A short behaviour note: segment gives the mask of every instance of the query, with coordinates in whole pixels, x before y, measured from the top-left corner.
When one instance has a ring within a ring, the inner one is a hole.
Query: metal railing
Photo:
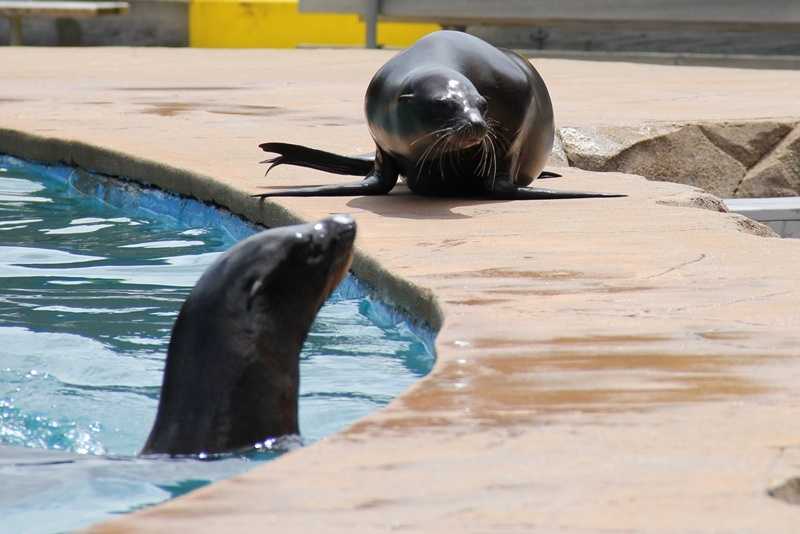
[[[800,31],[800,0],[661,0],[387,0],[300,0],[300,12],[358,13],[364,18],[366,25],[366,45],[371,48],[377,47],[377,20],[437,22],[447,27],[464,27],[470,25],[512,25],[621,30],[626,29],[736,31]]]

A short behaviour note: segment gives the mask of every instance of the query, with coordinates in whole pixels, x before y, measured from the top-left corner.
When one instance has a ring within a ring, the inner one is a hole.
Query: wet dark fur
[[[268,438],[298,433],[299,354],[312,322],[324,301],[346,273],[352,256],[355,224],[349,217],[337,216],[314,224],[285,227],[264,231],[241,242],[219,257],[200,278],[182,308],[174,326],[169,346],[157,416],[142,453],[180,455],[226,452],[250,447]]]

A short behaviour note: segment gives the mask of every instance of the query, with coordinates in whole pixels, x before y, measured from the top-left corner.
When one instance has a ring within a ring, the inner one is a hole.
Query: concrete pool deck
[[[344,178],[301,169],[279,168],[264,180],[257,142],[283,139],[346,153],[365,153],[373,148],[361,116],[362,94],[371,75],[392,52],[352,50],[256,51],[125,49],[0,49],[5,78],[0,88],[0,152],[41,160],[62,160],[102,172],[127,176],[218,203],[257,221],[274,224],[350,211],[359,222],[357,273],[396,303],[441,328],[435,370],[390,405],[341,433],[235,478],[94,528],[103,532],[142,531],[423,532],[797,532],[800,508],[766,496],[766,490],[800,474],[800,241],[775,239],[761,225],[719,211],[716,199],[690,187],[621,174],[561,169],[565,177],[548,181],[548,187],[627,193],[627,198],[536,202],[496,202],[416,198],[401,190],[386,197],[288,199],[262,204],[246,196],[269,187],[336,182]],[[536,62],[551,90],[560,126],[615,126],[637,128],[662,122],[800,120],[800,72],[703,68],[544,60]]]

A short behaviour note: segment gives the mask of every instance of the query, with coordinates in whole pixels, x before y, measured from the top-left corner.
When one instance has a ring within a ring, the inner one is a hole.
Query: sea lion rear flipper
[[[286,164],[311,168],[326,172],[345,175],[365,176],[373,170],[374,164],[373,158],[349,157],[294,144],[275,142],[267,142],[258,146],[266,152],[275,153],[279,156],[265,160],[260,163],[271,163],[267,173],[277,165]]]

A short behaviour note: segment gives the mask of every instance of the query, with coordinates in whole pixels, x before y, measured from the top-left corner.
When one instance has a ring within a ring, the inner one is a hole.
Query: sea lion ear
[[[414,99],[414,94],[412,93],[406,93],[399,95],[398,100],[398,101],[403,102],[408,102]]]

